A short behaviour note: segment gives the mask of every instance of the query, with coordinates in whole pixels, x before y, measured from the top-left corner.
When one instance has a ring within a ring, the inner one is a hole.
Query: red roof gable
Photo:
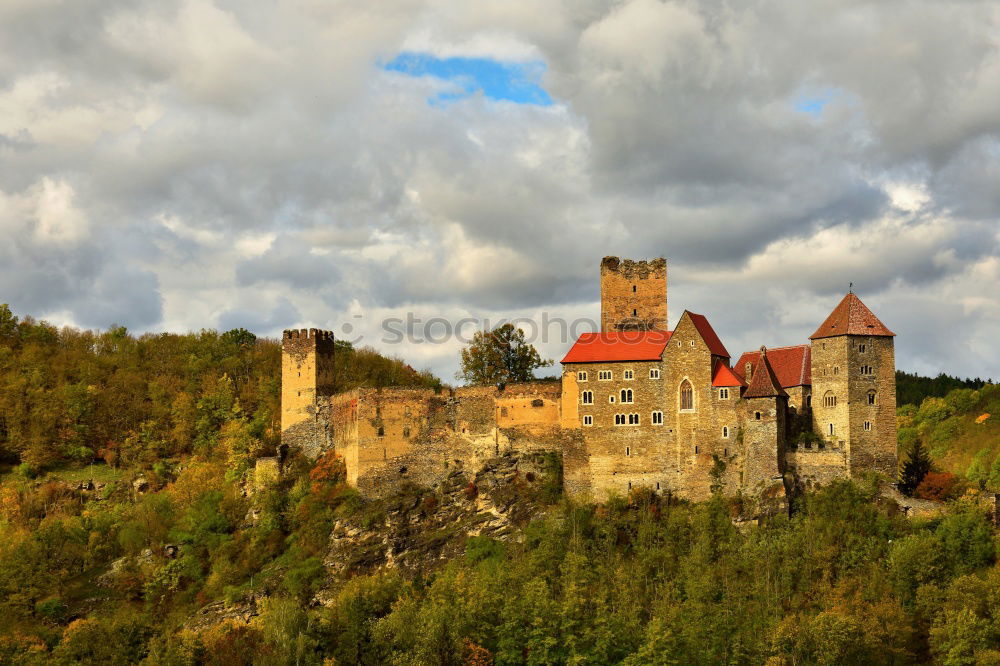
[[[693,313],[687,312],[690,317],[698,332],[709,348],[712,354],[729,358],[729,354],[705,316]]]
[[[846,335],[862,335],[888,337],[895,336],[862,302],[854,293],[850,292],[842,300],[823,323],[809,339],[814,339]]]
[[[760,362],[751,379],[742,397],[747,398],[782,397],[787,397],[787,394],[781,386],[769,361],[769,353],[762,347],[760,354]]]
[[[721,360],[717,360],[713,371],[712,384],[715,387],[736,387],[744,385],[741,379],[727,366]]]
[[[811,345],[798,345],[794,346],[767,349],[767,358],[781,386],[787,388],[803,385],[811,385]],[[751,377],[756,371],[760,357],[760,351],[743,352],[733,369],[741,379],[746,380],[745,363],[751,363]]]
[[[671,335],[670,331],[619,331],[603,333],[585,333],[580,336],[560,363],[582,363],[636,361],[659,361]]]

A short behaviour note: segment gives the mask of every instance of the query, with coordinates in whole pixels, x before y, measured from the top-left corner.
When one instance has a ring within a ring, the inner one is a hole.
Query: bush
[[[958,482],[958,478],[954,475],[946,472],[934,472],[932,471],[927,473],[914,492],[914,496],[920,499],[939,501],[943,501],[954,498]]]

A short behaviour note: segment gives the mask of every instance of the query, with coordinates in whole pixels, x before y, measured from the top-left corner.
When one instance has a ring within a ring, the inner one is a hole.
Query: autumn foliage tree
[[[534,371],[540,368],[551,366],[554,361],[542,358],[534,346],[526,342],[523,330],[508,322],[490,331],[477,331],[470,343],[461,353],[461,369],[457,376],[469,384],[502,386],[511,383],[530,381],[534,379]]]

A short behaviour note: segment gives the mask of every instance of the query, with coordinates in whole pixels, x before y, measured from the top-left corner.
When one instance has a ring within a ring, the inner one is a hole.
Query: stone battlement
[[[313,328],[307,329],[287,329],[283,331],[283,339],[302,339],[333,340],[335,334],[331,331]]]
[[[651,276],[665,276],[666,268],[666,261],[663,257],[650,260],[641,260],[621,259],[616,256],[607,256],[602,259],[601,266],[602,272],[606,271],[618,273],[628,279],[636,278],[645,280]]]

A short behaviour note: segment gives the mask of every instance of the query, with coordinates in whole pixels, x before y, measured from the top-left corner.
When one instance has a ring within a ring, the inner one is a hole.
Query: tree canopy
[[[491,331],[477,331],[471,342],[461,353],[461,369],[457,376],[468,384],[493,385],[501,386],[511,383],[533,381],[535,370],[553,365],[553,360],[543,360],[534,346],[526,342],[523,330],[509,323],[497,327]]]

